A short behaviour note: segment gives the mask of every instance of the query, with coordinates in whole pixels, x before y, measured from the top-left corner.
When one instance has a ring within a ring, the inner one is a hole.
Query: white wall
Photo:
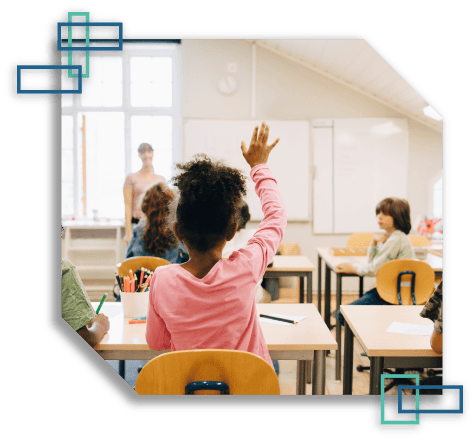
[[[257,48],[257,119],[280,119],[284,120],[341,117],[401,117],[405,116],[342,85],[263,48]],[[244,40],[182,40],[182,80],[183,118],[251,119],[251,43]],[[428,214],[428,183],[442,168],[442,135],[416,122],[409,120],[409,150],[408,195],[413,221],[417,215]],[[348,236],[335,234],[325,235],[313,235],[311,222],[289,222],[285,232],[284,242],[299,242],[303,253],[317,266],[316,246],[345,246]],[[228,61],[237,63],[238,69],[236,74],[240,82],[239,90],[230,96],[220,95],[216,86],[218,78],[226,73]],[[343,290],[358,290],[357,279],[345,279],[343,285],[347,287]],[[366,280],[366,288],[372,287],[374,280]],[[316,280],[312,283],[316,290]],[[256,227],[255,223],[248,227]]]

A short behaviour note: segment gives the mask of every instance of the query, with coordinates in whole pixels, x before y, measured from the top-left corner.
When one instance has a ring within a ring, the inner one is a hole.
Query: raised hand
[[[271,145],[267,145],[269,134],[269,126],[262,122],[259,133],[258,126],[255,127],[250,143],[249,148],[247,149],[244,141],[241,142],[241,149],[244,157],[251,168],[260,164],[266,164],[270,153],[279,141],[281,139],[277,138]]]

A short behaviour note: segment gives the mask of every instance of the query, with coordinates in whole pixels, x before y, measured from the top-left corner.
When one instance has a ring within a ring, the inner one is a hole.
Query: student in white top
[[[382,265],[389,261],[396,259],[414,259],[415,255],[414,250],[408,235],[411,229],[410,212],[410,208],[408,202],[404,199],[400,199],[392,197],[385,199],[378,203],[376,209],[376,213],[379,227],[387,232],[384,234],[376,234],[373,239],[368,249],[368,260],[367,264],[356,266],[351,263],[342,263],[336,267],[336,272],[355,274],[362,276],[366,275],[375,276]],[[388,305],[389,303],[383,300],[378,294],[376,289],[374,288],[352,303],[350,305]],[[344,320],[340,310],[337,315],[340,322],[344,325]]]
[[[238,216],[237,220],[238,228],[236,233],[233,239],[227,242],[222,252],[222,258],[228,258],[233,252],[246,247],[248,242],[253,236],[256,233],[257,229],[246,229],[246,223],[250,220],[251,216],[248,205],[244,200],[238,205]],[[268,299],[270,295],[262,286],[262,278],[255,287],[255,299],[256,303],[261,303],[267,295]]]

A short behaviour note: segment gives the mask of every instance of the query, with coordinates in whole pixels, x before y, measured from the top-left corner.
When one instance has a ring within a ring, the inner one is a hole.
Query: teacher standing
[[[146,188],[152,184],[158,182],[166,183],[166,179],[162,176],[155,174],[153,166],[153,161],[154,151],[151,145],[147,143],[141,143],[138,149],[138,154],[143,164],[141,169],[137,172],[128,175],[125,181],[123,190],[125,206],[126,243],[128,243],[132,237],[132,227],[139,222],[143,214],[139,205],[139,198]]]

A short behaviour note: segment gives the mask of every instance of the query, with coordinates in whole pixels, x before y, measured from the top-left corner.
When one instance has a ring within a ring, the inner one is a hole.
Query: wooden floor
[[[358,341],[354,337],[353,382],[353,395],[368,395],[369,391],[369,371],[357,372],[356,365],[370,366],[370,362],[368,358],[360,355],[363,351]],[[296,361],[291,361],[279,361],[280,373],[279,372],[280,391],[282,395],[296,395]],[[335,381],[335,351],[331,351],[326,359],[326,386],[325,391],[326,395],[342,395],[342,381]],[[296,289],[286,288],[280,288],[280,299],[271,302],[274,303],[299,303],[299,298],[298,293]],[[358,294],[344,294],[342,297],[342,304],[348,304],[358,298]],[[331,295],[331,311],[335,311],[335,295]],[[398,393],[397,387],[395,386],[385,394],[389,395]],[[311,384],[307,384],[306,393],[307,395],[311,394]],[[313,303],[317,305],[317,295],[313,294]],[[336,328],[335,327],[330,331],[336,339]],[[403,390],[403,394],[411,394],[411,390]],[[331,324],[336,324],[336,319],[331,317]],[[344,340],[344,326],[342,329],[342,345]],[[324,310],[324,296],[322,299],[322,310]],[[341,349],[343,354],[343,345]],[[342,357],[342,366],[344,361]],[[341,379],[342,377],[342,368],[341,370]],[[426,376],[425,372],[422,376]]]

